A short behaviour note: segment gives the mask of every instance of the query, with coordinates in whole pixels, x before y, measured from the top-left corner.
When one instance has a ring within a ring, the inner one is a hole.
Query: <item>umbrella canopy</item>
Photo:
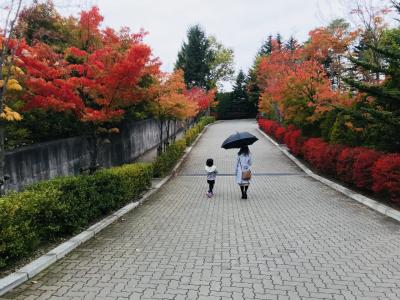
[[[228,137],[223,143],[221,147],[225,149],[241,148],[242,146],[246,146],[251,145],[256,142],[258,138],[251,134],[247,132],[238,132]]]

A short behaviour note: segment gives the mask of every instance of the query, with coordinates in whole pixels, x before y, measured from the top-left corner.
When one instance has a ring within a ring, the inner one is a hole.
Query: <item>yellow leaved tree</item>
[[[185,95],[186,89],[184,78],[184,74],[182,70],[178,70],[170,74],[164,74],[159,77],[157,82],[153,86],[155,96],[151,104],[151,111],[154,117],[158,120],[160,133],[160,143],[158,148],[158,152],[160,155],[167,146],[168,146],[171,135],[172,124],[179,120],[182,121],[195,116],[198,112],[198,104],[192,101]],[[164,139],[164,133],[166,134],[165,143],[163,143]]]
[[[7,122],[11,122],[20,121],[22,118],[20,114],[16,111],[14,106],[19,93],[22,89],[22,87],[18,81],[18,77],[23,71],[14,65],[16,65],[15,55],[20,45],[15,29],[15,25],[20,13],[22,2],[22,0],[6,1],[7,3],[0,9],[4,10],[4,18],[1,18],[0,30],[0,195],[3,195],[5,191],[5,182],[8,177],[5,173],[5,126]]]

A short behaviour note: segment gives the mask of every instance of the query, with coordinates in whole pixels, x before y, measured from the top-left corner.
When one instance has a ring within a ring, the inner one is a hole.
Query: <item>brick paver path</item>
[[[6,299],[376,299],[400,299],[400,224],[393,221],[351,200],[305,175],[256,131],[256,123],[252,121],[231,121],[218,123],[210,127],[189,156],[180,173],[147,202],[63,259],[11,294],[6,295]],[[239,190],[232,177],[236,151],[226,151],[219,148],[224,138],[237,130],[249,130],[260,137],[260,141],[252,148],[255,174],[248,200],[241,200]],[[205,197],[206,183],[203,175],[203,165],[207,157],[214,158],[221,174],[216,183],[216,197],[210,200]]]

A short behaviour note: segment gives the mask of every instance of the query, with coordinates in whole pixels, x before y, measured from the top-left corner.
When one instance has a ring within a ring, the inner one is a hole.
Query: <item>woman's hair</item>
[[[206,166],[211,167],[212,167],[214,163],[213,159],[209,158],[208,160],[207,158],[206,165]]]
[[[248,147],[249,146],[243,146],[240,148],[240,152],[239,150],[238,155],[243,155],[241,154],[248,155],[249,155],[250,151]]]

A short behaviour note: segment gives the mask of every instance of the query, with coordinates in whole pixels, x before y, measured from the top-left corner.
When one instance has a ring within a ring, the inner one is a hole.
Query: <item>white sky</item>
[[[279,32],[286,38],[293,34],[299,41],[304,41],[309,31],[319,26],[326,24],[335,17],[347,15],[343,2],[353,3],[358,0],[72,0],[68,1],[56,0],[55,2],[69,3],[70,7],[62,8],[64,14],[78,11],[77,6],[83,8],[97,5],[105,18],[104,25],[116,28],[127,26],[136,31],[143,28],[150,33],[145,40],[153,49],[154,54],[160,58],[163,64],[162,69],[166,71],[172,71],[178,51],[186,35],[187,30],[190,25],[199,24],[205,29],[206,33],[214,35],[226,46],[233,48],[235,54],[236,70],[242,69],[247,70],[252,64],[254,57],[262,42],[270,34],[275,34]],[[369,1],[386,2],[389,0],[366,0]]]

